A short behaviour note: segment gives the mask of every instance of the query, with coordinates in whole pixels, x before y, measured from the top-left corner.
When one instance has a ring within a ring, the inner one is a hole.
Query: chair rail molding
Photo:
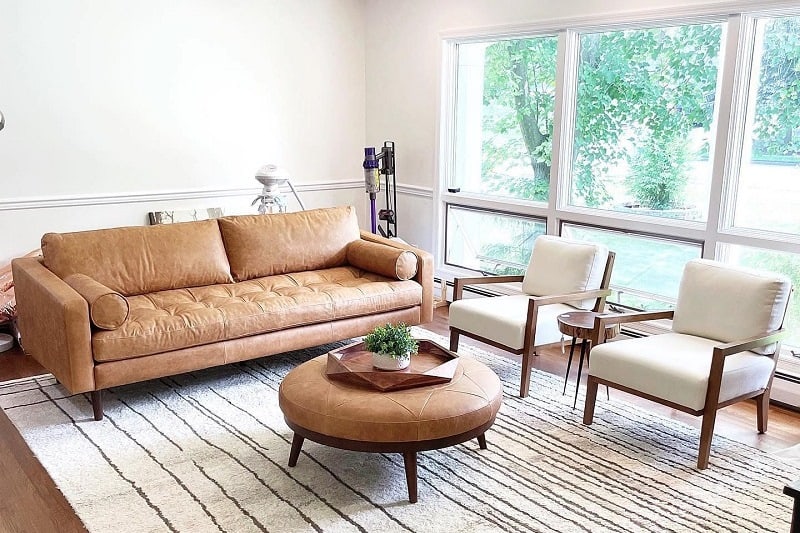
[[[205,189],[187,190],[114,193],[95,195],[58,195],[23,198],[0,199],[0,211],[69,207],[92,206],[178,200],[243,196],[257,196],[262,189],[254,186],[243,188]],[[363,180],[351,180],[349,181],[325,181],[293,184],[298,192],[341,190],[364,188]]]
[[[407,184],[399,184],[399,182],[396,186],[396,190],[398,194],[402,194],[406,195],[423,197],[428,198],[433,198],[433,188]]]

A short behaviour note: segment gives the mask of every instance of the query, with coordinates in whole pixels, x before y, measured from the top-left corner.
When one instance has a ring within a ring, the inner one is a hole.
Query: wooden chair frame
[[[714,346],[709,375],[704,408],[697,410],[588,374],[583,421],[585,425],[592,425],[598,386],[602,384],[696,416],[702,416],[702,422],[697,467],[702,470],[708,467],[712,439],[717,410],[746,399],[755,398],[757,406],[757,428],[759,433],[765,433],[767,428],[770,391],[781,346],[779,341],[785,337],[786,331],[782,328],[765,335]],[[719,399],[725,359],[730,355],[770,345],[777,342],[775,354],[763,356],[772,358],[773,362],[772,372],[765,388],[750,392],[722,402]],[[672,319],[675,311],[654,311],[595,317],[592,343],[593,347],[605,342],[605,326],[613,324],[620,324],[662,319]]]
[[[600,289],[583,291],[565,294],[541,296],[530,296],[528,306],[523,347],[519,349],[510,347],[462,329],[450,326],[450,351],[457,352],[461,334],[487,344],[504,350],[522,356],[522,364],[520,390],[520,397],[525,397],[529,395],[530,379],[533,363],[533,356],[538,355],[537,350],[545,345],[536,345],[535,336],[539,308],[547,305],[579,301],[592,298],[597,298],[592,311],[599,312],[605,307],[605,299],[611,292],[608,288],[615,258],[615,252],[609,252],[601,282]],[[502,283],[522,282],[525,277],[521,275],[513,276],[491,276],[454,278],[453,302],[462,299],[464,287],[468,285],[480,285]]]

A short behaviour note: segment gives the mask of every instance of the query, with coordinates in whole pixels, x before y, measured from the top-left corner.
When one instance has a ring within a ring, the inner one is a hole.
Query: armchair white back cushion
[[[541,235],[535,241],[528,267],[522,285],[523,292],[530,295],[541,296],[572,293],[587,290],[600,289],[608,255],[608,250],[605,246],[587,242],[571,240],[560,237]],[[595,298],[571,303],[574,307],[591,310],[595,303]]]
[[[790,279],[778,274],[734,267],[713,261],[699,259],[687,262],[681,281],[672,327],[674,332],[727,342],[741,340],[775,331],[781,327],[791,290]],[[775,344],[755,351],[762,354],[774,353]]]

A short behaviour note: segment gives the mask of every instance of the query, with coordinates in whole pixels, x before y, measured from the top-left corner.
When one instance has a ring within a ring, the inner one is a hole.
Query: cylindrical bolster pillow
[[[393,247],[378,243],[362,240],[358,240],[349,243],[347,247],[347,261],[351,265],[364,270],[399,280],[407,280],[413,278],[417,271],[417,257],[414,252]]]
[[[81,274],[73,274],[66,277],[64,281],[83,297],[89,304],[90,319],[95,326],[102,329],[111,330],[119,328],[129,316],[129,305],[127,299],[122,295],[112,290],[88,276]]]

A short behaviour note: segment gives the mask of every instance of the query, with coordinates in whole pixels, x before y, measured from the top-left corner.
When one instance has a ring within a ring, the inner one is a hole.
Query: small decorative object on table
[[[383,370],[402,370],[409,366],[412,354],[417,353],[418,343],[412,336],[410,328],[405,323],[388,324],[377,327],[364,338],[365,347],[373,353],[373,367]]]

